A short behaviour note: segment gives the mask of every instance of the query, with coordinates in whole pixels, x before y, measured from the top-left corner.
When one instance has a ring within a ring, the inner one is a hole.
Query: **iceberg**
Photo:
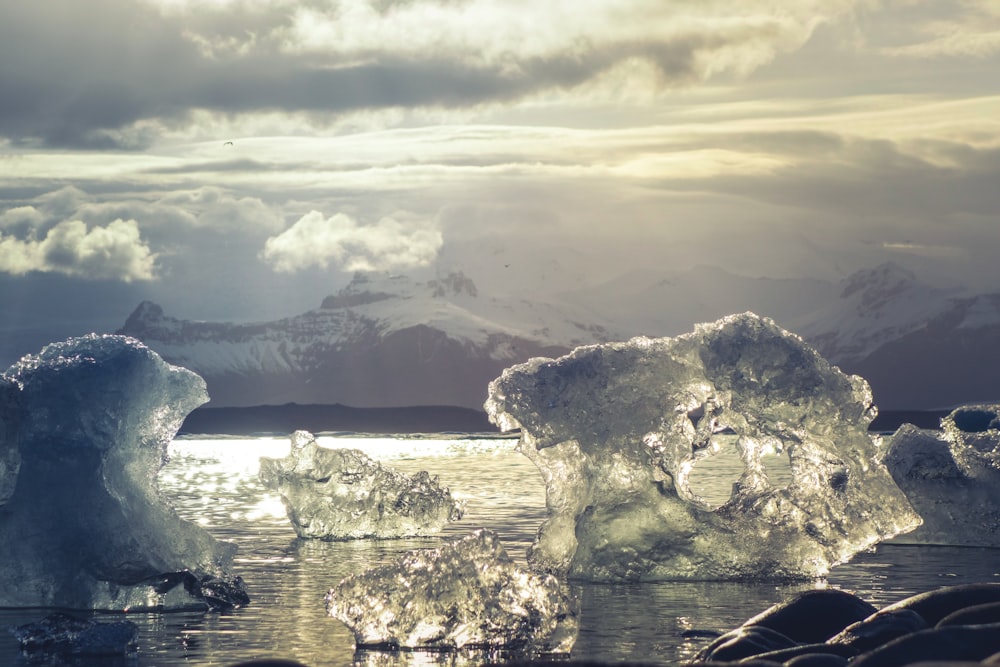
[[[204,383],[195,373],[168,364],[140,342],[127,337],[91,335],[48,345],[37,355],[27,355],[0,375],[0,548],[0,606],[117,610],[233,607],[248,602],[241,579],[227,575],[236,546],[217,540],[199,527],[180,518],[159,492],[156,475],[166,460],[168,444],[189,412],[207,400]]]
[[[512,561],[495,533],[482,528],[465,537],[447,542],[439,548],[408,551],[397,561],[345,578],[326,595],[327,614],[343,622],[354,634],[357,648],[447,650],[503,650],[522,655],[570,652],[579,628],[576,604],[554,576],[527,572]]]
[[[959,407],[942,419],[940,431],[920,429],[910,424],[903,424],[885,443],[882,460],[924,522],[919,528],[893,541],[899,543],[994,547],[1000,547],[1000,405],[979,404]]]
[[[373,538],[395,538],[430,535],[438,532],[450,522],[461,518],[464,509],[451,495],[448,488],[442,488],[436,478],[423,471],[411,476],[394,471],[373,460],[357,449],[334,449],[320,447],[308,431],[297,431],[291,435],[291,452],[283,459],[261,457],[259,477],[263,484],[279,493],[293,527],[299,537],[338,540]]]
[[[626,342],[583,346],[558,359],[536,358],[509,368],[490,384],[485,408],[492,422],[504,431],[520,429],[519,449],[537,465],[545,482],[548,514],[527,554],[530,565],[574,579],[597,581],[752,580],[816,578],[870,546],[917,526],[921,521],[876,455],[876,448],[866,429],[877,413],[868,384],[861,377],[845,375],[799,337],[750,312],[696,326],[693,332],[673,338],[636,338]],[[713,457],[725,447],[736,447],[744,467],[727,501],[714,508],[694,493],[689,482],[692,469],[713,465]],[[763,458],[770,451],[789,457],[790,481],[783,485],[771,484]]]

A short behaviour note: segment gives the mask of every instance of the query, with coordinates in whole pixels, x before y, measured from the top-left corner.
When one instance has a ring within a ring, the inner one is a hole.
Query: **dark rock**
[[[523,659],[505,660],[501,662],[483,662],[480,667],[662,667],[662,663],[627,661],[606,661],[583,658],[569,660],[556,658],[552,659],[538,658],[540,659]],[[356,658],[354,664],[360,664]],[[765,667],[774,667],[772,664]]]
[[[972,625],[993,624],[1000,623],[1000,602],[995,602],[965,607],[954,612],[946,616],[935,625],[939,627],[962,625]]]
[[[209,575],[198,577],[188,571],[161,574],[149,580],[150,585],[156,593],[163,595],[176,588],[182,586],[191,597],[204,601],[208,608],[215,611],[232,609],[246,606],[251,602],[242,577],[216,577]]]
[[[929,627],[924,618],[911,609],[895,609],[897,610],[881,611],[863,620],[849,626],[840,633],[828,640],[828,643],[847,646],[859,653],[867,652],[897,638]]]
[[[970,626],[953,626],[923,630],[896,639],[872,651],[860,655],[851,662],[851,667],[900,667],[918,662],[939,661],[981,661],[1000,651],[1000,624]]]
[[[797,656],[783,663],[784,667],[844,667],[848,662],[848,658],[843,656],[830,653],[809,653]]]
[[[782,663],[786,663],[791,660],[809,655],[828,655],[840,657],[846,660],[855,656],[856,652],[849,647],[824,643],[813,643],[811,644],[803,644],[756,655],[756,658]]]
[[[779,603],[745,622],[743,627],[752,626],[767,627],[782,634],[798,643],[816,643],[823,642],[837,634],[849,625],[869,617],[877,611],[874,606],[849,593],[836,589],[820,589],[806,591],[787,601]]]
[[[696,661],[705,661],[718,662],[735,661],[780,649],[788,648],[797,645],[795,641],[777,631],[761,626],[742,626],[719,637],[697,654]]]
[[[921,615],[929,626],[933,626],[949,615],[963,608],[989,603],[1000,602],[1000,583],[979,583],[945,587],[913,596],[883,608],[882,613],[902,609],[909,609]]]
[[[236,576],[231,578],[223,578],[205,577],[200,582],[200,593],[212,610],[225,610],[244,607],[250,603],[250,598],[248,594],[242,577]]]

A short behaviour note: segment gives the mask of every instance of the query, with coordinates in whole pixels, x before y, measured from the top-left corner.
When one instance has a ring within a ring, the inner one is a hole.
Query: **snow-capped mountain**
[[[851,274],[841,282],[839,296],[819,309],[782,324],[801,335],[830,360],[848,372],[861,375],[871,384],[877,404],[883,408],[906,409],[940,409],[963,403],[1000,400],[1000,294],[969,296],[956,289],[942,290],[921,284],[912,273],[891,262]]]
[[[877,404],[883,408],[911,408],[932,409],[947,408],[966,403],[984,402],[993,403],[1000,402],[1000,294],[988,294],[971,297],[950,297],[925,321],[896,337],[882,336],[877,346],[872,344],[867,355],[837,361],[845,371],[861,375],[871,384]]]
[[[160,306],[150,302],[141,303],[118,332],[141,339],[169,362],[195,370],[207,380],[212,407],[286,403],[341,403],[357,407],[421,405],[453,405],[481,409],[488,381],[508,366],[535,356],[557,356],[577,345],[616,338],[592,314],[541,302],[504,302],[479,295],[475,283],[459,272],[420,284],[401,276],[359,274],[345,289],[325,299],[318,309],[274,322],[240,324],[187,321],[166,316]]]
[[[882,345],[919,330],[931,320],[950,308],[952,298],[959,294],[958,290],[943,290],[930,287],[919,282],[913,273],[893,263],[886,263],[850,275],[840,283],[838,296],[821,307],[789,320],[788,327],[808,340],[828,358],[840,364],[853,364],[871,355]]]
[[[799,334],[845,371],[862,375],[871,383],[877,404],[882,408],[915,409],[943,408],[963,402],[1000,400],[1000,295],[974,295],[924,286],[909,272],[891,263],[850,275],[838,284],[820,281],[746,278],[710,266],[671,274],[633,273],[602,285],[560,295],[557,300],[504,299],[480,293],[473,281],[459,271],[424,283],[401,276],[362,274],[316,309],[287,319],[251,324],[198,322],[169,318],[156,303],[143,302],[119,332],[140,338],[170,362],[193,369],[207,379],[213,407],[287,403],[341,403],[357,407],[451,405],[481,409],[488,383],[509,366],[535,356],[558,356],[578,345],[629,338],[635,335],[662,336],[689,332],[696,323],[747,310],[774,318],[780,325]]]

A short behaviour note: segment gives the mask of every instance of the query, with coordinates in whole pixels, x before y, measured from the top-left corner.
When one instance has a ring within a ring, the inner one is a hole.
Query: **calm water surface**
[[[171,444],[171,460],[160,475],[161,488],[183,517],[198,523],[215,536],[238,544],[239,550],[233,570],[246,580],[253,604],[230,613],[130,614],[141,629],[139,654],[119,663],[130,666],[223,665],[254,658],[287,657],[314,666],[406,667],[424,665],[458,665],[477,662],[480,656],[425,653],[355,652],[351,634],[340,622],[324,615],[323,595],[344,576],[396,559],[405,550],[437,546],[442,538],[461,536],[480,526],[497,531],[511,556],[523,564],[525,551],[544,516],[544,486],[532,463],[514,451],[515,439],[442,437],[400,438],[329,436],[318,439],[325,446],[358,448],[402,472],[430,471],[467,505],[464,518],[448,527],[441,537],[400,540],[330,542],[298,540],[286,518],[278,496],[264,489],[256,478],[260,456],[286,456],[290,447],[286,438],[178,440]],[[691,658],[708,639],[685,639],[681,634],[692,629],[725,630],[802,589],[830,586],[853,592],[879,606],[934,587],[974,581],[1000,581],[1000,550],[883,545],[835,569],[826,580],[792,585],[715,583],[706,582],[621,585],[572,585],[581,607],[581,630],[572,655],[607,660],[638,660],[671,664]],[[711,502],[722,503],[740,467],[737,460],[709,471],[697,470],[691,485]],[[0,625],[9,626],[41,619],[49,610],[0,610]],[[19,655],[13,638],[3,633],[0,637],[0,663],[32,664]],[[778,458],[768,469],[774,483],[785,473]]]

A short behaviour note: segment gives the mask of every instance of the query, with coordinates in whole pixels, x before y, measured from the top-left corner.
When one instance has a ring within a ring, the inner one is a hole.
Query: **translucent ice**
[[[446,543],[439,548],[406,552],[397,563],[380,566],[343,580],[327,594],[327,612],[347,625],[354,635],[358,647],[425,649],[504,649],[528,652],[568,653],[575,641],[578,623],[574,604],[554,576],[532,574],[518,567],[509,557],[495,533],[480,529],[466,537]]]
[[[833,367],[797,336],[750,312],[702,325],[684,336],[580,347],[558,360],[540,358],[509,368],[490,384],[486,411],[502,430],[521,429],[520,450],[536,463],[546,483],[548,516],[528,554],[534,566],[579,579],[602,581],[694,579],[775,579],[815,577],[881,540],[914,528],[920,521],[877,457],[866,429],[876,413],[867,382]],[[734,443],[745,465],[728,501],[714,509],[691,491],[688,478],[693,466],[712,466],[712,456],[727,442]],[[770,483],[761,455],[774,451],[788,453],[791,481],[780,489]]]
[[[958,408],[943,419],[941,431],[919,429],[910,424],[904,424],[886,441],[883,461],[922,519],[924,523],[913,532],[897,538],[896,543],[944,544],[952,545],[1000,547],[1000,405],[972,405]]]
[[[462,506],[451,497],[449,489],[440,487],[436,478],[423,471],[411,476],[394,471],[371,459],[357,449],[334,449],[319,447],[311,433],[297,430],[291,437],[291,453],[283,459],[261,457],[259,477],[265,485],[278,491],[294,529],[300,537],[339,540],[366,538],[394,538],[432,534],[440,531],[447,523],[462,518]]]
[[[118,336],[89,336],[47,346],[37,355],[26,356],[0,376],[0,498],[0,606],[34,606],[120,610],[125,609],[215,606],[215,588],[221,587],[241,600],[246,596],[238,579],[227,581],[224,570],[229,565],[236,547],[219,541],[194,524],[182,520],[160,495],[155,478],[165,461],[167,446],[189,411],[207,400],[203,380],[192,372],[166,364],[158,355],[134,339]]]

